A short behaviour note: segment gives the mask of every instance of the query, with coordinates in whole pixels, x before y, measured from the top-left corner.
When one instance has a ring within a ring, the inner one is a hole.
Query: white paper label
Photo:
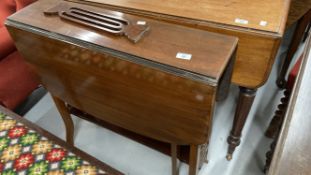
[[[137,25],[146,25],[146,21],[137,21]]]
[[[248,20],[236,18],[235,21],[235,23],[244,24],[248,24]]]
[[[176,58],[181,59],[187,60],[191,60],[192,56],[192,54],[190,54],[178,52],[176,56]]]
[[[260,21],[260,25],[263,26],[267,26],[268,22],[266,21]]]

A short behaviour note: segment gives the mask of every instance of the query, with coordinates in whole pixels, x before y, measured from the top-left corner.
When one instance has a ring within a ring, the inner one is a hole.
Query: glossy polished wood
[[[233,127],[227,140],[228,144],[229,144],[227,156],[226,155],[227,160],[231,160],[236,147],[240,145],[241,139],[242,129],[245,123],[250,110],[254,100],[256,94],[256,90],[240,87],[240,93],[238,101],[237,110],[235,114],[233,123]]]
[[[177,76],[143,66],[111,56],[107,53],[100,53],[67,43],[45,37],[13,28],[9,24],[9,29],[19,49],[24,55],[28,61],[35,65],[43,83],[49,91],[66,102],[88,113],[122,127],[162,141],[173,142],[179,144],[202,144],[207,141],[217,84],[207,84]],[[91,42],[93,44],[98,44],[145,58],[202,74],[217,82],[220,78],[235,49],[237,39],[165,23],[148,20],[149,25],[152,26],[152,32],[140,42],[134,45],[125,39],[104,34],[100,35],[81,26],[67,23],[56,18],[45,17],[42,10],[51,6],[55,1],[41,1],[13,16],[8,20],[22,23],[57,33],[62,34],[70,28],[71,32],[67,35]],[[172,55],[176,55],[179,49],[193,55],[192,60],[188,62],[184,60],[172,59]],[[92,35],[96,39],[82,37]],[[202,43],[211,43],[209,48]],[[219,47],[223,48],[220,52],[215,52]],[[137,123],[137,120],[142,121],[143,124]],[[157,120],[150,119],[157,118]]]
[[[291,175],[295,174],[304,175],[310,174],[311,170],[310,163],[311,165],[310,149],[311,151],[311,139],[310,135],[311,129],[311,116],[310,111],[311,97],[311,90],[310,86],[311,82],[311,42],[310,37],[307,42],[303,60],[301,66],[291,97],[290,102],[288,106],[288,110],[285,117],[284,122],[279,138],[273,158],[271,166],[269,170],[269,175]]]
[[[287,10],[290,0],[276,0],[272,1],[266,0],[257,1],[247,0],[249,1],[241,0],[230,1],[226,0],[195,0],[197,1],[189,0],[166,0],[165,2],[157,0],[150,0],[146,1],[142,0],[79,0],[82,1],[96,2],[98,3],[129,8],[162,14],[166,14],[174,16],[178,16],[191,19],[197,19],[210,22],[231,25],[260,30],[278,33],[281,33],[282,29],[282,25],[286,21]],[[237,23],[236,18],[248,20],[248,24]],[[260,25],[260,21],[267,21],[267,26]]]
[[[286,26],[287,28],[291,26],[305,15],[311,8],[311,1],[309,0],[292,0],[290,8],[288,17]]]
[[[35,65],[44,85],[56,96],[84,111],[95,116],[103,118],[117,125],[160,140],[183,144],[191,143],[202,144],[207,141],[208,130],[210,123],[210,118],[217,84],[210,84],[202,83],[146,67],[112,56],[108,53],[101,53],[57,40],[38,35],[13,28],[14,24],[8,25],[19,49],[24,55],[28,61]],[[133,44],[123,38],[119,38],[103,33],[99,34],[81,26],[62,21],[57,18],[51,18],[43,15],[43,10],[53,6],[55,1],[41,1],[9,18],[9,21],[30,25],[38,29],[42,29],[77,39],[106,47],[163,64],[172,65],[179,68],[204,75],[216,82],[220,79],[235,49],[237,41],[234,37],[228,37],[207,32],[178,26],[147,19],[139,19],[147,21],[152,28],[152,32],[139,43]],[[192,53],[192,61],[187,61],[174,58],[178,50],[187,53]],[[124,14],[124,18],[135,20],[134,16]],[[138,126],[137,120],[144,121],[144,126]],[[158,124],[149,118],[158,117]],[[180,129],[172,131],[171,124]],[[90,8],[90,7],[82,5],[75,6]],[[147,129],[149,125],[154,129]],[[150,113],[150,111],[157,111],[156,113]],[[193,123],[193,128],[188,124]],[[121,117],[127,120],[121,121]],[[157,132],[162,133],[159,137]],[[218,48],[222,48],[219,53]],[[159,108],[163,110],[157,112]],[[209,47],[205,46],[209,43]]]
[[[233,71],[232,82],[250,91],[255,90],[265,84],[268,78],[278,50],[280,42],[284,32],[290,4],[290,0],[275,0],[277,1],[263,0],[258,1],[252,0],[237,0],[233,1],[221,0],[168,0],[164,2],[156,0],[145,1],[141,0],[69,0],[71,1],[95,5],[100,7],[113,9],[132,14],[150,17],[158,20],[162,20],[209,31],[239,37],[239,47],[237,51],[236,63]],[[240,114],[241,110],[237,109],[235,116],[235,121],[242,121],[247,119],[248,113]],[[232,151],[236,148],[229,136],[230,142],[228,153],[228,157],[231,157]],[[247,106],[237,105],[245,111],[249,111],[253,103],[248,103]],[[233,125],[231,130],[243,130],[244,121],[242,125]],[[243,96],[242,91],[240,95]]]
[[[290,4],[290,0],[275,0],[277,1],[263,0],[258,1],[252,0],[237,0],[233,1],[219,0],[168,0],[164,2],[155,0],[146,1],[140,0],[69,0],[75,2],[84,3],[117,10],[124,12],[153,18],[209,31],[239,37],[239,47],[237,51],[236,63],[233,71],[232,82],[249,91],[253,91],[262,86],[267,81],[279,47],[280,41],[284,32]],[[243,101],[239,101],[238,107],[235,114],[235,121],[231,131],[243,131],[244,124],[248,116],[248,112],[241,114],[239,112],[250,111],[253,102],[243,104]],[[239,132],[235,134],[231,134],[228,138],[229,141],[228,158],[231,158],[233,151],[237,145],[235,141],[240,141],[240,136]],[[240,96],[244,96],[243,92],[240,92]]]
[[[280,40],[283,34],[287,18],[290,1],[286,0],[268,1],[270,0],[258,1],[249,1],[239,0],[234,2],[221,0],[206,0],[208,1],[199,0],[194,3],[190,0],[176,1],[171,0],[163,2],[155,0],[148,1],[134,0],[110,0],[106,1],[98,0],[93,0],[102,3],[95,3],[82,0],[71,0],[76,2],[85,3],[118,10],[129,13],[139,15],[146,16],[205,30],[238,37],[239,39],[239,47],[237,53],[237,60],[234,69],[232,81],[237,85],[253,89],[257,88],[263,85],[268,78],[279,46]],[[243,25],[234,22],[236,18],[249,20],[249,25]],[[263,20],[268,22],[267,26],[263,27],[258,24]]]
[[[217,94],[226,89],[230,82],[234,58],[237,46],[237,38],[213,33],[168,23],[88,6],[71,3],[65,4],[98,12],[113,13],[133,22],[145,20],[150,27],[150,31],[142,40],[135,44],[124,38],[93,30],[82,25],[61,20],[57,17],[44,16],[43,11],[54,6],[57,1],[53,0],[39,1],[28,8],[10,17],[6,24],[19,50],[40,76],[42,84],[52,93],[56,102],[63,101],[59,110],[68,113],[62,116],[68,120],[70,113],[63,109],[64,102],[97,118],[133,132],[161,141],[179,145],[190,145],[190,175],[197,174],[200,145],[208,142],[211,127],[214,104]],[[192,54],[191,60],[178,59],[175,55],[180,52]],[[174,152],[173,159],[177,157]]]
[[[97,13],[92,10],[83,9],[69,6],[66,4],[59,3],[58,5],[49,9],[44,12],[45,15],[55,16],[59,16],[61,19],[66,20],[80,24],[90,28],[98,30],[119,36],[125,36],[134,43],[137,43],[144,35],[150,28],[147,24],[142,25],[131,22],[121,17],[116,15],[112,15],[109,13]]]
[[[161,141],[172,142],[179,144],[187,144],[191,143],[202,144],[206,142],[211,121],[211,116],[213,101],[215,97],[216,87],[211,86],[161,72],[129,62],[124,61],[106,54],[102,54],[63,42],[16,29],[9,28],[17,42],[17,46],[26,58],[26,60],[35,66],[43,84],[52,94],[79,109],[116,125]],[[37,43],[31,46],[28,42]],[[97,58],[102,64],[96,62]],[[82,56],[89,55],[86,59]]]
[[[71,38],[72,42],[87,42],[93,45],[104,46],[105,48],[125,53],[132,57],[146,58],[151,63],[155,62],[165,65],[175,65],[172,67],[197,73],[218,81],[226,67],[222,64],[229,61],[229,59],[236,48],[231,45],[238,42],[235,37],[231,37],[194,29],[150,19],[111,11],[99,8],[73,3],[62,3],[71,6],[84,8],[96,12],[107,12],[120,16],[133,22],[142,21],[146,21],[150,27],[150,31],[140,42],[133,44],[126,39],[121,37],[117,37],[107,33],[94,30],[85,26],[61,20],[57,17],[47,17],[42,13],[46,10],[54,6],[62,0],[48,0],[35,3],[12,16],[7,21],[19,22],[35,28],[34,30],[39,29],[55,33],[66,37]],[[178,52],[193,54],[190,61],[175,58]],[[216,51],[221,45],[223,52]],[[83,55],[86,59],[92,55],[87,56]],[[95,50],[96,46],[92,46]]]

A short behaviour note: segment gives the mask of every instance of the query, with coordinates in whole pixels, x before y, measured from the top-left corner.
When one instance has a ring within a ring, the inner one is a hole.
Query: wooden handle
[[[64,3],[60,3],[54,7],[45,11],[44,14],[47,15],[58,15],[62,19],[77,23],[86,26],[99,30],[107,32],[115,35],[126,36],[131,42],[137,43],[144,35],[149,29],[149,25],[141,25],[133,24],[129,21],[121,17],[111,15],[103,13],[94,12],[86,9],[71,7]]]

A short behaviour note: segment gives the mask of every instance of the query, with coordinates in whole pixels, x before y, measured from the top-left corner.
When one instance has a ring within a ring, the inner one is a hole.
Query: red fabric
[[[16,7],[15,0],[0,0],[0,26],[1,28],[4,24],[5,19],[9,16],[15,12],[16,12]]]
[[[289,74],[287,84],[287,88],[291,90],[292,90],[293,87],[297,76],[299,71],[302,59],[302,55],[303,56],[302,54],[299,59],[297,61]]]
[[[5,27],[1,27],[0,30],[0,62],[3,59],[15,50],[15,46],[6,28]]]
[[[7,17],[24,7],[28,5],[35,0],[0,0],[0,104],[10,109],[13,109],[19,105],[34,89],[38,87],[38,83],[37,78],[33,71],[30,69],[16,50],[13,42],[8,32],[4,26],[4,23]]]
[[[21,9],[34,2],[36,0],[15,0],[16,2],[16,9],[17,11]]]
[[[1,103],[5,106],[10,109],[14,109],[18,105],[35,89],[38,87],[38,80],[35,74],[25,62],[17,51],[11,54],[0,62],[0,69],[1,73],[0,80],[0,105]]]

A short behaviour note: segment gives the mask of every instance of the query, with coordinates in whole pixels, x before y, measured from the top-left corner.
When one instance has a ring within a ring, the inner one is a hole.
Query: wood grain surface
[[[101,120],[141,135],[172,144],[172,153],[173,173],[177,173],[176,169],[177,145],[190,145],[189,175],[194,175],[198,173],[200,145],[207,143],[210,135],[214,105],[218,93],[218,99],[226,96],[231,77],[238,38],[222,35],[165,22],[111,11],[79,4],[65,3],[70,6],[80,8],[99,13],[106,13],[119,16],[133,23],[145,20],[150,28],[150,32],[135,44],[125,38],[90,29],[85,26],[59,19],[59,16],[45,16],[42,12],[55,6],[56,0],[40,1],[10,17],[6,23],[18,49],[38,74],[42,83],[53,96],[54,100],[62,115],[67,128],[67,141],[72,145],[73,131],[72,121],[66,103]],[[180,52],[192,55],[190,59],[180,59],[175,55]]]
[[[290,8],[288,17],[286,27],[287,25],[287,28],[291,26],[300,19],[303,15],[307,13],[307,11],[311,9],[311,1],[309,0],[292,0]]]
[[[15,29],[8,27],[16,41],[16,45],[28,62],[34,66],[40,76],[42,82],[49,92],[60,99],[81,110],[99,118],[121,127],[161,141],[176,143],[180,145],[192,143],[201,144],[207,142],[211,120],[211,116],[213,109],[213,102],[215,98],[216,87],[211,86],[183,78],[160,72],[112,57],[106,54],[102,54],[63,42],[36,35],[31,33]],[[97,59],[103,61],[102,67],[98,67]],[[84,54],[90,55],[89,59],[83,57]],[[79,53],[75,56],[75,52]]]
[[[124,1],[120,0],[116,1],[110,1],[106,4],[97,3],[80,0],[69,0],[75,2],[89,4],[103,8],[107,8],[155,19],[192,27],[212,32],[220,33],[228,35],[239,37],[239,45],[236,62],[234,69],[232,81],[237,85],[253,89],[257,88],[263,85],[269,77],[272,65],[273,65],[275,58],[285,26],[289,6],[290,2],[287,0],[283,0],[286,5],[282,6],[282,5],[272,9],[270,5],[282,1],[275,1],[271,2],[265,1],[266,5],[262,7],[265,10],[269,9],[279,11],[277,10],[284,11],[283,18],[285,19],[280,21],[280,33],[252,29],[251,27],[241,27],[241,25],[235,24],[230,25],[226,24],[226,18],[219,18],[217,23],[209,21],[205,19],[195,18],[191,14],[197,14],[196,11],[201,9],[194,3],[186,8],[192,8],[190,15],[183,11],[182,14],[178,13],[173,15],[169,13],[158,13],[147,10],[154,8],[153,3],[158,2],[161,6],[165,6],[167,2],[160,4],[158,1],[142,1],[139,3],[127,4],[132,1]],[[219,8],[223,7],[229,9],[235,13],[240,13],[244,11],[237,9],[234,4],[243,4],[243,8],[248,11],[248,15],[253,15],[254,11],[250,11],[248,4],[256,3],[261,4],[262,1],[244,1],[240,0],[236,3],[230,3],[231,1],[222,2],[224,1],[199,1],[209,3],[210,8],[218,9],[217,11],[210,15],[210,11],[203,11],[210,16],[217,16],[222,17],[222,15],[230,14],[229,12],[225,13],[221,10]],[[171,8],[178,8],[179,4],[172,1],[168,1],[171,5]],[[260,5],[258,5],[255,11],[259,11],[261,10]],[[256,17],[261,17],[266,13],[262,13]],[[224,6],[228,2],[229,6]],[[157,11],[162,9],[153,9]],[[143,9],[139,8],[143,5]],[[132,6],[136,8],[128,8]]]
[[[69,38],[73,38],[85,42],[125,53],[159,63],[167,65],[173,65],[173,67],[200,74],[213,79],[219,78],[225,69],[224,61],[228,61],[232,55],[236,48],[237,38],[213,33],[167,23],[145,18],[110,11],[98,8],[72,3],[63,3],[77,7],[84,8],[96,12],[108,13],[110,14],[115,13],[115,15],[120,16],[135,23],[138,21],[146,21],[150,27],[150,31],[140,42],[133,44],[125,38],[94,30],[85,26],[65,21],[56,16],[46,16],[42,13],[48,9],[54,7],[57,3],[63,1],[55,0],[45,0],[34,4],[14,15],[9,17],[9,21],[19,22],[33,27],[42,30],[48,31],[52,34],[59,34]],[[191,60],[176,59],[176,56],[178,52],[192,54]],[[219,52],[218,50],[221,45],[223,51]]]
[[[265,0],[258,1],[252,0],[178,0],[165,0],[167,1],[151,0],[146,1],[144,0],[81,0],[83,1],[87,1],[118,6],[163,14],[168,14],[174,16],[179,16],[192,19],[196,19],[229,25],[238,26],[251,29],[260,30],[278,33],[282,33],[282,25],[286,22],[287,10],[290,0],[273,0],[275,1]],[[248,24],[243,24],[236,22],[236,19],[248,20]],[[266,21],[268,25],[260,25],[260,21]]]
[[[146,21],[152,28],[148,36],[144,37],[141,42],[134,44],[126,39],[110,35],[106,33],[99,34],[81,26],[63,21],[56,17],[47,17],[43,15],[43,9],[52,8],[55,1],[41,1],[17,14],[9,18],[8,27],[17,46],[28,62],[34,66],[41,78],[41,81],[50,92],[55,96],[75,107],[111,123],[129,130],[158,140],[181,145],[188,144],[205,144],[209,135],[214,103],[218,84],[237,46],[237,38],[229,37],[204,31],[151,20]],[[193,55],[190,61],[174,59],[177,50],[182,50]],[[180,74],[160,69],[164,64],[174,68],[180,68],[186,73]],[[206,77],[212,81],[201,81],[188,77],[189,73]],[[140,64],[142,60],[148,60],[161,66],[156,68],[151,66]],[[132,15],[123,15],[127,19],[135,20]],[[128,60],[132,55],[139,56],[134,59]],[[78,42],[72,42],[72,38],[78,39]],[[101,47],[96,50],[96,45]],[[23,28],[18,24],[24,24]]]

